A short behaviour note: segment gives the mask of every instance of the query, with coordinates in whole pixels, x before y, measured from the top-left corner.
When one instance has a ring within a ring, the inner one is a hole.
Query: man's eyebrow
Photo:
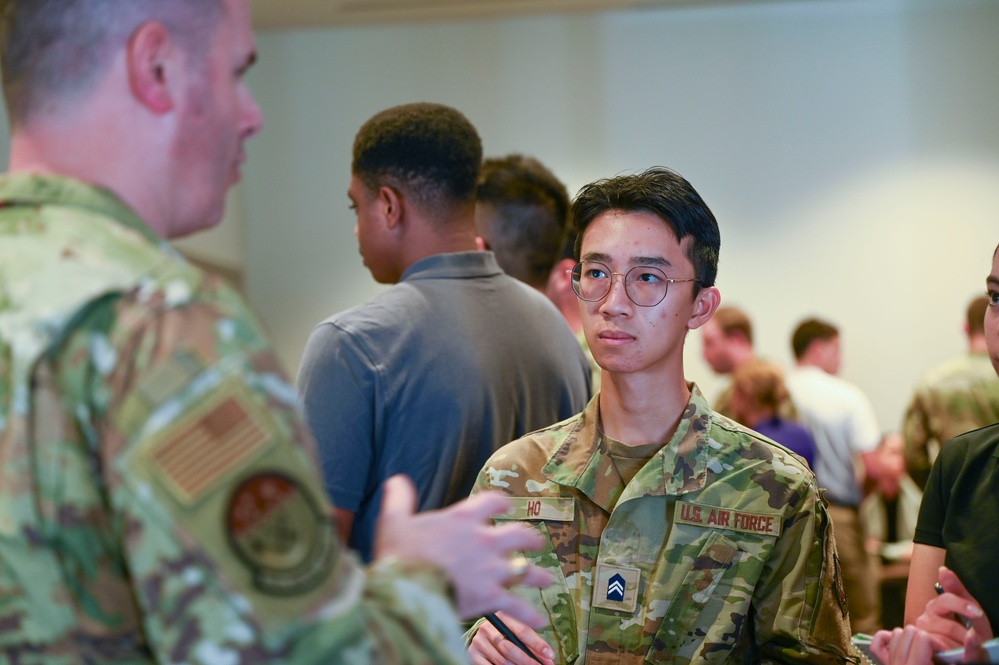
[[[639,265],[657,267],[671,267],[672,265],[670,261],[662,257],[653,257],[639,256],[637,257],[633,257],[632,262],[635,265]]]
[[[657,267],[672,267],[671,262],[662,257],[643,256],[631,257],[630,265],[637,265]],[[598,252],[592,252],[584,255],[581,260],[605,263],[611,263],[611,256]]]
[[[597,252],[591,252],[581,256],[581,260],[586,261],[592,261],[596,262],[609,263],[610,259],[609,255],[603,253]]]

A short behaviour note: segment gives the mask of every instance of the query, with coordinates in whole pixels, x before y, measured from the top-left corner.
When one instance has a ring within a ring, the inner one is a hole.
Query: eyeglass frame
[[[655,307],[662,303],[668,293],[669,285],[673,283],[696,282],[700,283],[699,278],[671,278],[666,276],[665,272],[655,266],[637,265],[632,267],[625,273],[612,271],[608,265],[598,261],[578,261],[572,269],[566,270],[566,274],[570,277],[570,281],[574,294],[581,300],[585,302],[598,302],[609,296],[613,288],[613,277],[617,275],[622,277],[623,288],[628,299],[635,305],[641,307]],[[666,286],[660,299],[653,304],[645,305],[638,303],[632,296],[628,288],[628,282],[627,275],[638,269],[649,269],[653,269],[661,273]],[[584,262],[604,267],[610,278],[607,292],[599,298],[593,299],[584,298],[577,289],[580,280],[573,279],[573,274],[578,268],[581,273]]]

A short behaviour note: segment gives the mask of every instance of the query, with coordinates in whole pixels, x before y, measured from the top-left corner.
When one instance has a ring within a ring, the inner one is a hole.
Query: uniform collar
[[[622,490],[620,479],[599,430],[599,393],[591,400],[559,447],[548,460],[541,472],[544,476],[555,483],[577,489],[608,512],[621,501],[644,496],[681,495],[702,489],[705,484],[710,445],[707,434],[713,413],[696,384],[688,383],[691,395],[678,425],[672,437],[638,473],[628,486]]]
[[[110,190],[70,178],[56,175],[24,172],[16,172],[0,175],[0,207],[21,206],[63,206],[84,209],[115,220],[141,234],[146,240],[157,245],[166,245],[166,241],[159,236],[126,204]]]

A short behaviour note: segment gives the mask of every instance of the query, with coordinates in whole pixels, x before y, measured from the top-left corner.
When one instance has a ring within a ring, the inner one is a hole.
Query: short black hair
[[[362,126],[355,139],[353,147],[352,173],[372,192],[385,185],[397,189],[425,210],[449,209],[457,204],[472,204],[482,159],[481,140],[475,128],[461,112],[447,106],[431,103],[413,103],[390,108],[375,115]]]
[[[157,21],[165,25],[177,42],[199,56],[205,54],[211,43],[210,35],[225,11],[221,0],[1,0],[0,5],[0,62],[5,100],[12,126],[19,125],[55,98],[87,91],[106,71],[116,54],[144,22]]]
[[[692,239],[687,248],[687,255],[693,266],[696,280],[694,291],[695,296],[702,287],[709,287],[715,284],[720,247],[720,232],[715,217],[701,197],[688,181],[677,173],[665,167],[652,167],[638,174],[617,176],[587,184],[578,193],[572,205],[573,228],[577,234],[574,252],[575,259],[580,259],[582,239],[586,228],[599,215],[607,211],[646,212],[656,215],[668,225],[681,243],[688,235]]]
[[[838,337],[839,333],[838,328],[829,322],[814,318],[809,318],[798,324],[792,335],[792,349],[796,359],[800,360],[807,351],[808,347],[816,340],[826,340]]]
[[[486,159],[480,173],[476,194],[477,205],[490,207],[495,214],[487,217],[487,223],[478,223],[478,232],[488,244],[502,269],[512,276],[537,288],[544,288],[558,256],[568,219],[569,199],[565,185],[547,168],[535,158],[518,154],[512,154],[502,157]]]

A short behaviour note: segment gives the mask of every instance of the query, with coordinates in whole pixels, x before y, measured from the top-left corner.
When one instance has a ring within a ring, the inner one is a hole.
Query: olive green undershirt
[[[639,470],[663,447],[664,443],[658,442],[631,446],[603,435],[603,439],[609,454],[625,486],[630,483]]]

